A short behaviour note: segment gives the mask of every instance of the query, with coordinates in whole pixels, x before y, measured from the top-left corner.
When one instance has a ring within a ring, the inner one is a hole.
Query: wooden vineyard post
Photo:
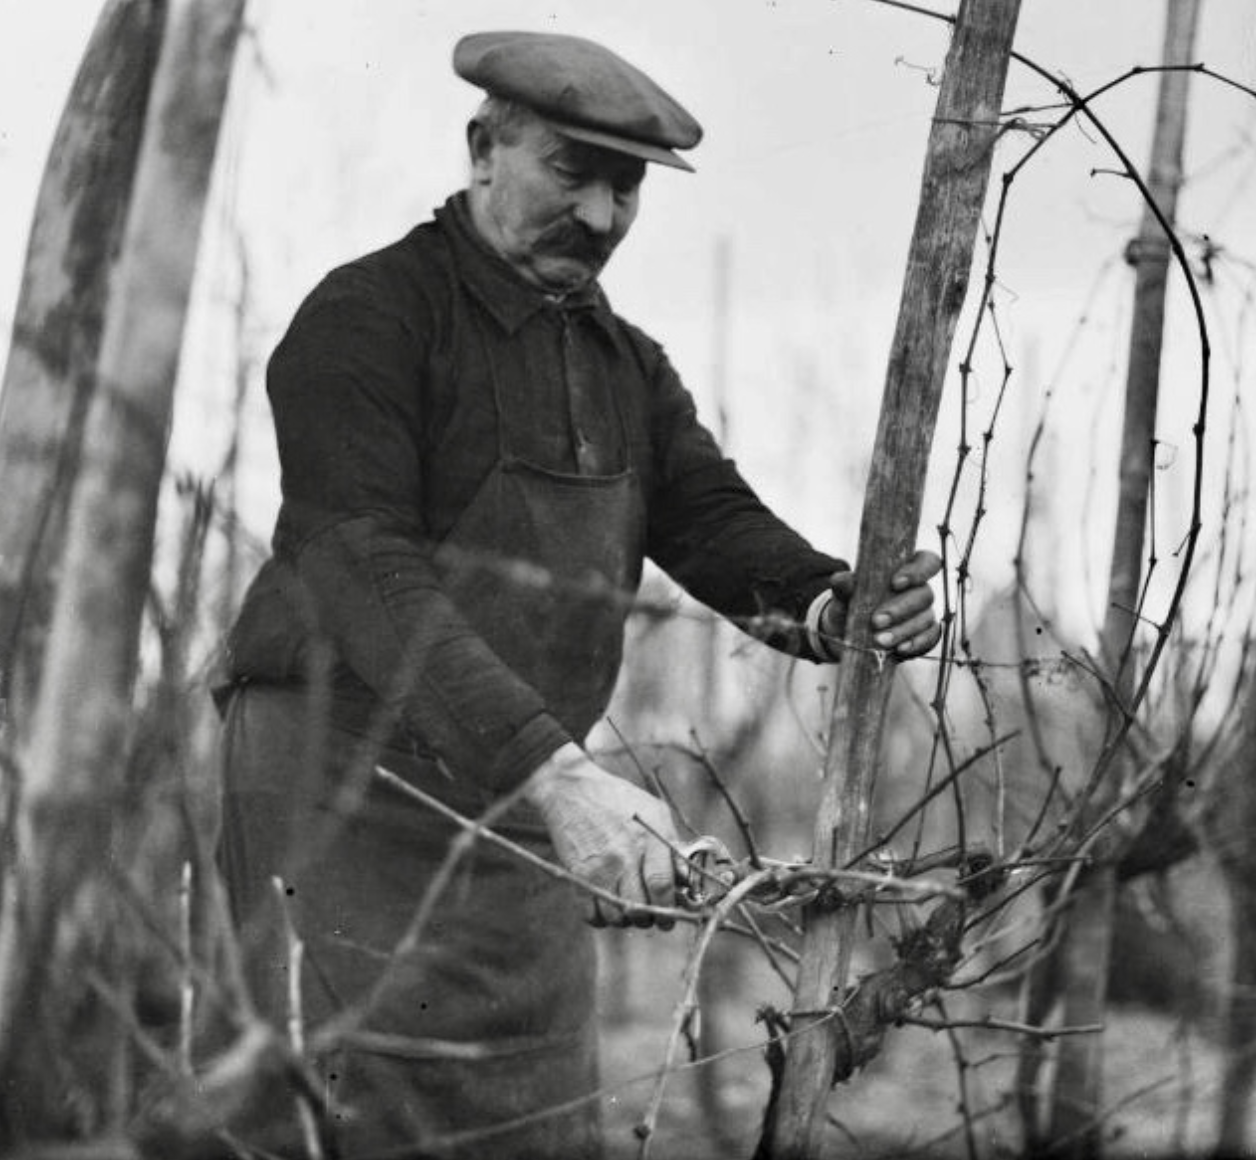
[[[25,1128],[46,1133],[66,1099],[55,1088],[62,1071],[46,1062],[69,1048],[49,1029],[84,1002],[85,980],[64,965],[77,947],[92,946],[93,968],[108,979],[106,920],[79,904],[87,887],[105,873],[118,809],[124,804],[125,760],[143,610],[150,583],[157,503],[163,473],[176,372],[215,151],[243,16],[244,0],[167,0],[160,56],[156,63],[118,262],[113,272],[91,399],[67,521],[66,542],[31,740],[23,752],[16,823],[17,855],[6,862],[6,905],[0,919],[0,1069],[24,1123],[0,1122],[0,1128],[21,1138]]]
[[[0,736],[9,752],[31,731],[24,716],[38,683],[38,641],[46,627],[50,578],[63,539],[64,511],[78,461],[86,413],[96,380],[95,369],[109,296],[109,278],[120,245],[144,123],[151,79],[163,28],[161,9],[149,0],[110,0],[97,22],[63,111],[38,193],[13,328],[13,339],[0,386],[0,571]],[[29,663],[20,682],[17,673],[23,655]]]
[[[860,530],[857,583],[848,620],[849,647],[840,668],[812,854],[816,865],[843,867],[866,845],[884,714],[895,667],[872,647],[869,617],[895,570],[911,552],[916,540],[933,434],[956,325],[966,296],[978,223],[988,184],[1019,0],[963,0],[957,15],[928,144],[919,205],[891,352]],[[837,1029],[826,1013],[845,982],[857,914],[848,909],[808,914],[783,1074],[768,1151],[773,1160],[819,1160],[823,1153],[824,1107],[833,1082],[838,1051]]]
[[[1138,619],[1152,486],[1170,244],[1160,219],[1151,207],[1145,205],[1139,232],[1126,254],[1136,272],[1118,477],[1118,498],[1101,651],[1108,678],[1118,704],[1127,705],[1136,684],[1132,647]],[[1096,848],[1096,868],[1071,901],[1062,938],[1057,976],[1065,1025],[1094,1025],[1104,1021],[1117,899],[1116,852],[1102,844]],[[1175,68],[1191,63],[1201,0],[1166,0],[1162,62],[1170,71],[1161,72],[1147,188],[1164,221],[1173,226],[1181,183],[1191,71]],[[1097,1035],[1068,1037],[1060,1044],[1052,1096],[1049,1144],[1052,1154],[1076,1160],[1102,1155],[1104,1037]],[[1085,828],[1112,806],[1130,756],[1122,749],[1080,822]]]

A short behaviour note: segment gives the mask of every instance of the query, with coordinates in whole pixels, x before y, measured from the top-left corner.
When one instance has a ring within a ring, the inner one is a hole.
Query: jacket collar
[[[526,281],[480,237],[473,224],[464,191],[450,197],[444,205],[434,211],[435,220],[450,242],[459,278],[472,296],[476,298],[507,333],[512,334],[536,313],[547,308],[580,313],[595,321],[610,335],[614,333],[613,316],[604,293],[596,282],[572,294],[561,297],[547,295]]]

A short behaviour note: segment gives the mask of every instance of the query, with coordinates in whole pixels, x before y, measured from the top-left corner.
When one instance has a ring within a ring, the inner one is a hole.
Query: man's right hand
[[[675,873],[672,853],[661,838],[676,844],[678,839],[668,807],[659,799],[598,766],[575,743],[567,743],[531,775],[524,796],[542,813],[560,862],[569,871],[587,882],[628,900],[628,907],[617,907],[605,901],[591,898],[590,918],[594,925],[626,925],[670,927],[673,923],[632,907],[632,903],[665,906],[675,905]]]

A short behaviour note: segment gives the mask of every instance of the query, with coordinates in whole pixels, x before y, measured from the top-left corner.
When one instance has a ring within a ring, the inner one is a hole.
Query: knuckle
[[[609,852],[599,852],[585,857],[579,862],[577,872],[581,876],[605,888],[612,886],[617,882],[621,874],[623,861]]]

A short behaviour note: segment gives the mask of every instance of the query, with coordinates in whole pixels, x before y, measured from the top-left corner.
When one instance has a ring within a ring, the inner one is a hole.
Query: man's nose
[[[612,227],[614,215],[614,193],[609,182],[588,182],[581,190],[574,214],[590,232],[600,235],[608,233]]]

